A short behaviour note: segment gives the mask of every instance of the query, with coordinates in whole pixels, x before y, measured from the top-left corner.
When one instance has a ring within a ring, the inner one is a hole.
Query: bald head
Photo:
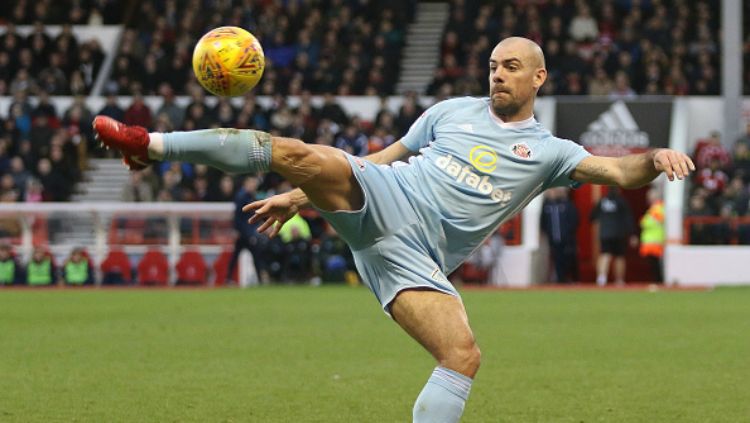
[[[497,44],[493,50],[489,59],[489,68],[490,96],[493,110],[497,116],[506,121],[520,120],[530,117],[533,113],[533,103],[539,88],[544,84],[547,74],[543,52],[535,42],[526,38],[518,37],[511,37],[503,40]]]
[[[529,39],[521,37],[509,37],[501,41],[496,45],[495,50],[502,48],[518,52],[523,57],[522,61],[533,67],[541,68],[545,68],[545,60],[543,52],[540,46],[535,42]]]

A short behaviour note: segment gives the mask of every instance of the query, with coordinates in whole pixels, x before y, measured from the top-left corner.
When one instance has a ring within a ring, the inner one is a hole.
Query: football
[[[201,37],[194,49],[192,60],[193,69],[199,83],[208,91],[217,96],[237,96],[242,95],[256,86],[262,76],[265,65],[264,53],[259,42],[250,32],[238,27],[227,26],[213,29]]]

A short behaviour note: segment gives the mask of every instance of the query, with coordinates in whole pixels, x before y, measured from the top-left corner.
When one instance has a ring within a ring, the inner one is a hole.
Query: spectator
[[[11,104],[11,108],[10,119],[14,120],[13,124],[18,134],[18,138],[25,139],[29,138],[32,127],[32,120],[29,112],[24,111],[23,105],[19,103]]]
[[[383,127],[377,126],[368,140],[367,148],[368,154],[372,154],[382,150],[392,144],[395,140],[395,136],[391,134]]]
[[[314,259],[315,274],[320,278],[321,282],[339,282],[347,280],[347,273],[351,272],[355,272],[353,257],[349,248],[345,242],[340,238],[333,227],[326,223],[325,228],[319,239],[319,244]]]
[[[44,201],[43,194],[43,186],[38,180],[33,178],[29,178],[25,186],[25,190],[21,196],[24,202],[32,203],[36,203]]]
[[[133,96],[133,101],[130,107],[126,110],[123,122],[129,125],[138,125],[147,128],[152,128],[152,116],[151,111],[145,103],[142,95],[137,94]]]
[[[29,286],[46,286],[51,285],[56,282],[56,270],[50,254],[42,247],[38,246],[33,249],[33,251],[31,259],[26,267],[26,281]]]
[[[737,175],[729,181],[721,196],[720,203],[720,210],[726,208],[731,216],[743,216],[747,214],[750,200],[750,188],[744,184],[740,175]]]
[[[167,115],[172,128],[181,128],[182,126],[185,112],[184,109],[177,105],[173,88],[167,84],[162,84],[160,87],[160,94],[163,100],[163,103],[157,111],[157,116]]]
[[[612,81],[609,77],[606,72],[603,68],[600,67],[595,70],[594,77],[590,81],[588,85],[588,94],[592,96],[605,96],[610,95],[611,92],[614,91],[614,85]]]
[[[28,182],[32,177],[32,176],[26,169],[23,159],[18,156],[16,156],[11,159],[10,166],[10,173],[14,180],[14,185],[17,187],[26,187]]]
[[[66,261],[63,267],[63,279],[66,284],[79,286],[84,285],[89,285],[94,283],[93,276],[93,269],[91,264],[85,253],[83,248],[78,247],[73,249],[70,256]]]
[[[270,279],[269,272],[267,268],[268,259],[265,252],[268,245],[268,239],[266,235],[257,232],[258,223],[249,224],[248,220],[253,216],[254,212],[243,212],[242,208],[246,205],[253,202],[257,199],[257,191],[259,182],[257,177],[253,176],[248,176],[243,181],[242,187],[238,190],[234,199],[235,206],[234,221],[234,225],[237,235],[231,259],[228,266],[227,276],[233,275],[239,256],[242,250],[247,250],[251,253],[258,278],[262,284],[267,284]],[[235,283],[238,281],[226,281],[229,283]]]
[[[724,171],[720,169],[718,158],[713,158],[710,163],[709,166],[699,170],[696,174],[696,184],[704,188],[712,195],[720,195],[729,181],[728,175]]]
[[[649,203],[649,208],[640,220],[641,233],[640,236],[640,255],[648,260],[651,268],[653,281],[663,282],[662,261],[665,240],[664,215],[664,206],[659,191],[655,188],[650,188],[647,194],[647,199]]]
[[[590,7],[584,3],[578,3],[577,13],[571,21],[569,33],[572,39],[578,42],[595,40],[599,36],[598,26],[596,20],[591,15]]]
[[[320,119],[327,119],[340,125],[342,124],[346,124],[349,120],[344,111],[339,104],[337,104],[334,96],[327,92],[324,96],[324,103],[319,115]]]
[[[578,212],[575,205],[568,197],[568,190],[564,188],[553,188],[545,192],[542,210],[540,227],[548,241],[554,265],[556,283],[566,283],[578,280],[577,262],[576,253],[577,249],[576,234],[578,223]]]
[[[283,244],[283,262],[280,275],[282,280],[289,280],[302,281],[310,276],[311,268],[311,252],[310,248],[311,234],[309,225],[298,213],[285,223],[279,232],[279,238]]]
[[[46,91],[40,90],[37,97],[37,105],[32,111],[32,117],[36,118],[40,116],[46,116],[49,120],[50,125],[54,128],[58,126],[59,124],[57,113],[54,105],[50,103],[49,93]]]
[[[399,134],[405,134],[411,126],[424,111],[422,107],[418,102],[417,96],[415,92],[410,92],[405,95],[396,120],[396,127]]]
[[[37,165],[37,175],[44,189],[43,194],[44,201],[67,201],[71,189],[70,182],[65,178],[60,169],[52,168],[51,161],[47,158],[42,158]]]
[[[10,155],[8,149],[9,149],[10,141],[6,139],[0,138],[0,175],[8,173],[11,167],[11,160]]]
[[[32,154],[37,158],[48,157],[50,153],[51,141],[54,131],[49,125],[49,118],[45,115],[41,115],[36,118],[29,133],[29,140],[31,141],[32,149]]]
[[[750,184],[750,122],[747,123],[746,130],[746,134],[738,139],[734,146],[732,159],[734,164],[734,170],[736,175],[741,177],[745,184]]]
[[[7,243],[0,243],[0,285],[11,285],[20,283],[22,279],[22,274],[21,269],[13,253],[13,249],[11,245]]]
[[[105,106],[100,110],[98,114],[108,116],[119,121],[124,120],[125,111],[122,109],[118,103],[118,100],[114,92],[110,92],[107,94]]]
[[[712,161],[716,160],[718,169],[727,169],[731,164],[731,156],[724,146],[722,145],[720,133],[717,131],[712,131],[708,138],[699,140],[696,144],[693,156],[697,170],[699,171],[710,166]]]
[[[360,131],[354,123],[350,123],[346,127],[344,131],[337,137],[334,143],[335,147],[345,151],[350,154],[362,157],[368,154],[368,139],[366,135]]]
[[[154,201],[154,197],[152,187],[148,182],[144,180],[142,172],[130,172],[129,177],[129,181],[123,187],[121,195],[121,200],[125,202],[150,202]]]
[[[630,79],[624,71],[621,70],[616,73],[615,78],[614,88],[610,91],[609,96],[611,100],[631,100],[636,98],[636,94],[634,90],[630,87]]]
[[[219,184],[219,188],[211,198],[211,201],[218,202],[233,202],[235,198],[235,186],[234,181],[231,176],[226,175],[221,177]]]
[[[599,223],[599,236],[600,252],[597,262],[597,285],[606,286],[608,277],[610,264],[614,256],[614,273],[616,285],[623,285],[625,281],[625,256],[628,238],[633,245],[637,240],[633,234],[634,230],[632,213],[627,203],[620,193],[618,187],[611,187],[606,195],[602,197],[592,211],[590,221]]]

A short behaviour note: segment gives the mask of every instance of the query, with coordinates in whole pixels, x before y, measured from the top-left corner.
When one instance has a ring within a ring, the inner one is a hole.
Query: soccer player
[[[104,145],[121,151],[132,170],[143,168],[152,160],[176,160],[207,164],[229,172],[257,173],[271,170],[279,173],[300,189],[249,204],[245,209],[256,211],[252,221],[264,221],[258,229],[276,235],[280,226],[303,206],[313,205],[330,223],[352,248],[358,271],[385,311],[410,335],[433,355],[438,364],[414,403],[413,422],[458,422],[480,363],[480,353],[459,295],[446,277],[505,220],[515,214],[545,188],[586,183],[610,184],[630,188],[644,185],[664,171],[670,180],[685,178],[694,167],[688,156],[665,148],[618,158],[592,156],[576,143],[554,137],[533,118],[534,97],[548,76],[541,47],[528,39],[515,37],[503,40],[493,49],[489,61],[490,98],[457,98],[437,103],[424,113],[401,140],[363,160],[333,148],[248,130],[223,129],[149,135],[144,128],[126,126],[103,116],[95,118],[94,127]]]

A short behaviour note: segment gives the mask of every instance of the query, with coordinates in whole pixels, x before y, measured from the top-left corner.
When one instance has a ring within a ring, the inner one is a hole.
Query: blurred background
[[[321,1],[181,0],[133,1],[97,0],[8,0],[0,4],[0,284],[8,285],[245,285],[272,283],[358,283],[348,248],[313,210],[304,210],[274,241],[258,234],[237,209],[248,202],[292,189],[278,174],[230,176],[204,166],[164,162],[139,173],[129,173],[114,154],[97,147],[90,127],[94,115],[102,114],[158,132],[221,127],[251,128],[339,148],[362,157],[397,141],[427,107],[453,96],[485,96],[488,89],[487,61],[494,44],[509,35],[525,36],[544,47],[549,74],[536,105],[536,118],[556,135],[575,140],[596,154],[619,155],[667,146],[690,154],[698,168],[687,182],[666,184],[662,176],[650,187],[622,192],[594,186],[546,192],[508,222],[451,278],[456,282],[523,287],[547,283],[664,283],[682,286],[749,283],[750,263],[750,97],[750,36],[747,25],[750,3],[733,1],[635,0],[396,1],[338,0]],[[204,32],[221,25],[237,25],[254,33],[264,48],[267,66],[260,84],[247,96],[232,99],[211,97],[196,83],[191,66],[192,47]]]

